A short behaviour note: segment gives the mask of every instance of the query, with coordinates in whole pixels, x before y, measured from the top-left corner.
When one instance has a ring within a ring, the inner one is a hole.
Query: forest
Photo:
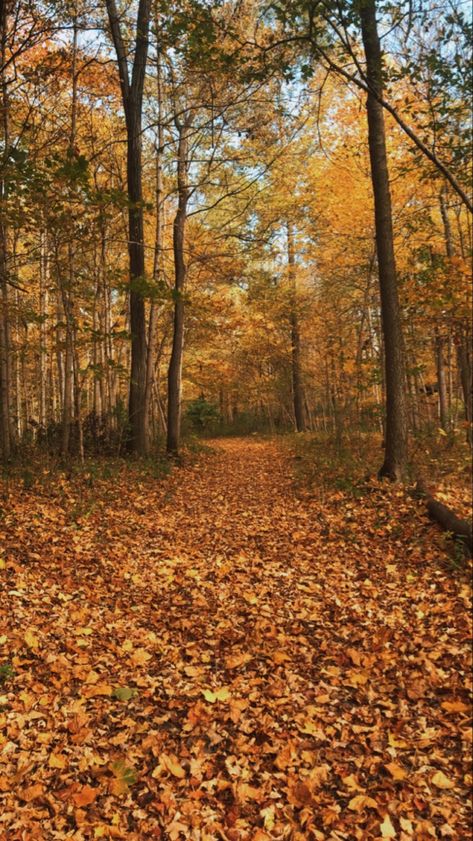
[[[463,0],[0,0],[0,841],[123,839],[175,841],[332,841],[395,838],[403,841],[470,838],[471,634],[471,450],[473,442],[471,60],[472,14]]]

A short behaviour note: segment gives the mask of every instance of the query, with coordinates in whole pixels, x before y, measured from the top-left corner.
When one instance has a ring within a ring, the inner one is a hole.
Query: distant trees
[[[396,479],[406,471],[406,434],[471,435],[471,317],[468,279],[472,232],[470,215],[461,193],[405,130],[390,107],[440,159],[463,191],[467,117],[461,68],[468,23],[454,4],[442,25],[425,25],[425,13],[414,4],[404,17],[376,0],[355,3],[274,4],[270,7],[213,4],[182,0],[170,10],[143,0],[126,8],[112,0],[97,8],[84,2],[41,6],[12,0],[1,5],[0,118],[0,442],[4,462],[19,449],[40,445],[69,458],[95,452],[150,453],[158,440],[175,456],[181,446],[181,418],[196,401],[218,407],[219,423],[227,429],[317,430],[332,436],[341,449],[354,431],[383,435],[386,448],[382,473]],[[366,125],[358,97],[368,106]]]

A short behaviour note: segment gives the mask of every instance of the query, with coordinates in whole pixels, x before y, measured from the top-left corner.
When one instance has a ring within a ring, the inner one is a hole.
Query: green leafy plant
[[[14,671],[13,667],[10,663],[6,662],[0,665],[0,686],[2,686],[9,680],[14,676]]]

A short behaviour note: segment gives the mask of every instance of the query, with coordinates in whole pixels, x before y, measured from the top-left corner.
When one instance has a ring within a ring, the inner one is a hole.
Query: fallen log
[[[416,495],[424,499],[430,518],[443,528],[447,532],[451,533],[454,539],[463,544],[471,556],[473,553],[473,532],[471,523],[458,517],[452,509],[436,499],[428,490],[424,482],[419,480],[416,486]]]

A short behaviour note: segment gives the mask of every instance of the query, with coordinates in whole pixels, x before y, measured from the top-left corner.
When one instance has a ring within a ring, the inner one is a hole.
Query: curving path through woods
[[[432,540],[432,528],[402,491],[380,485],[359,500],[333,491],[324,500],[295,490],[291,455],[273,441],[233,439],[213,443],[215,450],[157,482],[125,468],[112,479],[97,480],[90,494],[63,480],[53,487],[12,493],[0,527],[5,550],[0,582],[0,663],[12,663],[15,673],[0,689],[0,840],[128,838],[132,839],[262,841],[269,839],[397,839],[468,838],[468,589],[461,574],[446,568],[441,548]]]

